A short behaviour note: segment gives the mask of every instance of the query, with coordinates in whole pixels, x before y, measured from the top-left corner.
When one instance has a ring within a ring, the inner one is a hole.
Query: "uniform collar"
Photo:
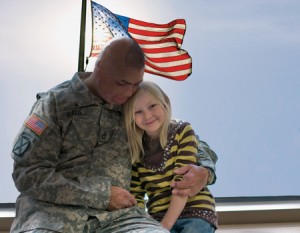
[[[92,73],[90,72],[79,72],[75,73],[72,79],[72,88],[73,88],[75,92],[82,94],[83,98],[82,97],[82,101],[78,102],[78,106],[86,106],[86,101],[88,97],[92,102],[102,105],[106,108],[117,111],[122,111],[122,106],[120,105],[113,105],[106,102],[106,101],[99,97],[93,94],[83,82],[83,80],[89,77]]]

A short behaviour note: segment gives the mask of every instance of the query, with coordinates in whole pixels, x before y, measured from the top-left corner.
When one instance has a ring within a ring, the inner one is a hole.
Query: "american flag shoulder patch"
[[[48,126],[46,122],[42,120],[38,117],[36,115],[32,114],[25,123],[25,126],[30,129],[38,135],[40,136]]]

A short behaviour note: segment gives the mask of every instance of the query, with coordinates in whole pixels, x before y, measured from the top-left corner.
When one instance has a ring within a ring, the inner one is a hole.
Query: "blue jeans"
[[[208,222],[202,219],[198,218],[187,218],[185,219],[180,219],[176,221],[176,222],[170,231],[172,233],[214,233],[216,229],[215,228],[215,227]]]

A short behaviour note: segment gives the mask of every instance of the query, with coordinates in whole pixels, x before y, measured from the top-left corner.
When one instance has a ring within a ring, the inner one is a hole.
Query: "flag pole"
[[[84,65],[85,47],[85,39],[86,21],[86,10],[87,0],[82,0],[81,18],[80,33],[79,50],[78,70],[78,72],[80,72],[84,71]]]

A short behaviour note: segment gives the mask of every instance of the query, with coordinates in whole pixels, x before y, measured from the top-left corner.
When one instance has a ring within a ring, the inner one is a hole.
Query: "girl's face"
[[[140,91],[142,92],[138,93],[137,98],[135,105],[135,117],[134,115],[136,125],[141,129],[145,131],[148,136],[152,138],[158,138],[159,136],[159,130],[163,124],[165,120],[166,116],[166,113],[162,104],[159,100],[146,91]]]

